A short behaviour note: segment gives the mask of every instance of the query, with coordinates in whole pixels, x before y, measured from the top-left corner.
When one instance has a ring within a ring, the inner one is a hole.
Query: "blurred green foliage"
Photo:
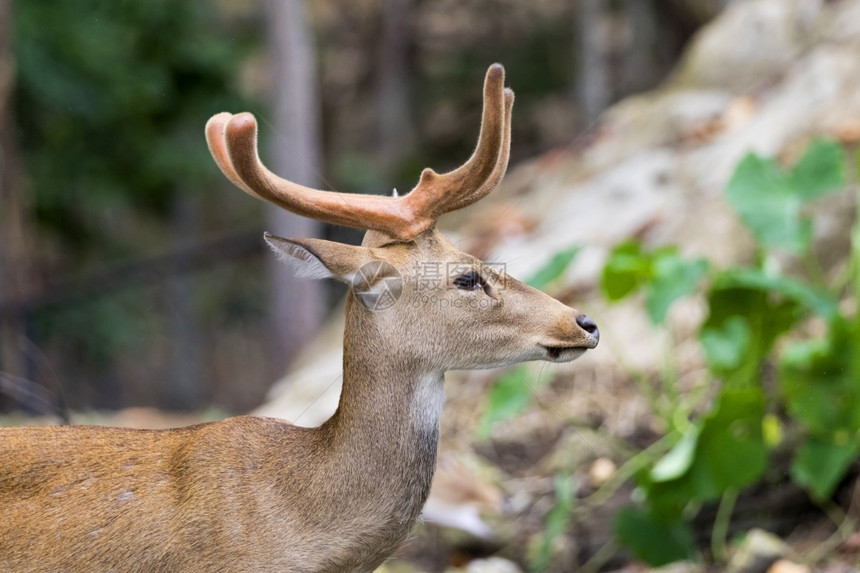
[[[707,261],[700,259],[688,261],[681,258],[676,247],[668,247],[645,253],[637,242],[626,242],[613,249],[603,270],[601,285],[605,295],[611,302],[623,299],[639,288],[643,288],[646,293],[645,303],[651,320],[654,324],[663,324],[669,306],[676,300],[690,294],[695,290],[708,267]]]
[[[105,242],[105,228],[92,213],[108,208],[118,214],[130,209],[142,209],[162,216],[168,211],[176,193],[203,193],[215,174],[202,138],[202,126],[213,111],[235,106],[239,100],[229,83],[241,58],[247,52],[248,40],[220,20],[211,4],[203,2],[178,3],[161,0],[142,2],[130,0],[84,0],[72,3],[55,0],[14,3],[15,52],[17,61],[16,119],[39,224],[56,235],[66,248],[76,247],[78,251],[133,248],[140,238],[117,233]]]
[[[860,221],[854,231],[853,249],[847,273],[825,282],[811,247],[812,223],[806,208],[811,201],[845,186],[844,150],[833,142],[815,141],[792,169],[782,169],[774,160],[750,154],[740,162],[726,188],[726,197],[754,238],[757,246],[754,266],[717,269],[703,259],[687,259],[673,246],[647,251],[637,242],[625,242],[612,250],[602,272],[601,288],[608,301],[619,301],[642,291],[648,316],[655,327],[665,327],[670,306],[680,298],[702,292],[709,312],[698,333],[709,373],[702,385],[721,384],[711,407],[701,400],[702,393],[686,397],[671,389],[671,380],[661,381],[662,390],[650,396],[655,414],[662,417],[674,447],[635,474],[641,505],[625,507],[614,516],[613,527],[617,540],[642,560],[654,566],[696,557],[698,553],[689,523],[704,503],[723,499],[714,528],[714,536],[724,535],[738,491],[764,480],[774,450],[787,448],[792,451],[791,480],[808,490],[813,499],[824,500],[831,496],[860,450],[860,319],[856,311],[845,311],[839,304],[852,285],[860,295]],[[479,437],[488,437],[491,424],[514,417],[530,405],[532,391],[522,367],[499,378],[488,395]],[[532,561],[537,570],[547,567],[552,530],[569,525],[556,514],[573,510],[573,501],[557,502],[547,517],[543,546]],[[573,261],[577,248],[558,253],[529,282],[540,289],[552,285]],[[793,257],[813,272],[789,276],[778,270],[776,255]],[[802,341],[800,327],[815,319],[826,325],[827,335],[821,340]],[[776,364],[777,385],[764,384],[764,373],[769,364]],[[791,342],[775,353],[776,342],[790,334]],[[713,559],[722,541],[715,539]],[[557,497],[567,491],[557,485]]]
[[[526,410],[532,402],[532,393],[527,383],[527,372],[525,367],[517,367],[510,370],[494,381],[485,399],[485,405],[484,414],[477,428],[477,438],[482,439],[489,438],[494,424],[511,419]]]
[[[544,289],[551,285],[560,279],[580,251],[580,247],[572,247],[554,254],[546,264],[541,268],[526,282],[531,286],[538,289]]]
[[[74,407],[115,407],[123,404],[120,364],[133,364],[143,356],[171,356],[163,350],[167,322],[162,291],[150,287],[151,277],[140,276],[140,287],[106,291],[64,304],[60,286],[117,264],[192,244],[225,217],[213,187],[229,192],[211,161],[203,136],[204,123],[214,112],[245,107],[234,84],[238,67],[258,43],[251,22],[227,18],[210,2],[84,0],[77,2],[42,0],[13,3],[13,50],[16,62],[14,116],[37,240],[30,256],[49,291],[46,304],[37,303],[26,313],[27,335],[45,354],[49,369],[62,371]],[[236,298],[244,287],[222,290],[220,307],[229,305],[223,298]],[[88,285],[92,294],[98,286]]]
[[[560,474],[555,476],[554,480],[555,502],[545,518],[543,534],[539,537],[538,542],[533,548],[529,559],[531,570],[538,572],[546,571],[552,564],[554,543],[566,533],[571,522],[576,499],[573,479],[570,475]]]
[[[844,179],[844,163],[841,150],[835,142],[817,141],[811,145],[804,156],[789,170],[782,169],[772,160],[750,153],[740,162],[726,189],[726,197],[762,247],[769,248],[782,248],[798,254],[808,251],[811,240],[811,220],[803,212],[803,207],[810,201],[840,187]]]
[[[756,266],[711,271],[703,261],[684,261],[672,248],[646,252],[636,243],[622,244],[612,252],[603,274],[603,288],[609,300],[618,300],[644,289],[649,315],[656,325],[664,324],[667,309],[675,299],[703,288],[709,312],[699,334],[710,374],[705,383],[720,382],[720,390],[712,407],[702,415],[696,413],[703,405],[675,403],[665,422],[676,443],[667,454],[637,474],[643,505],[622,510],[616,515],[614,527],[618,540],[641,559],[655,566],[691,557],[696,551],[687,524],[705,501],[729,500],[727,512],[721,507],[717,520],[727,522],[738,490],[763,480],[774,448],[792,449],[791,478],[819,501],[830,497],[860,449],[860,317],[856,310],[844,310],[839,303],[849,292],[852,278],[860,274],[860,251],[855,240],[847,273],[824,284],[819,272],[810,277],[782,275],[774,261],[778,252],[802,259],[808,269],[820,269],[811,248],[812,222],[805,208],[808,202],[845,186],[845,153],[835,142],[815,141],[792,169],[782,169],[774,160],[750,154],[739,163],[727,187],[725,196],[757,242]],[[827,335],[821,340],[803,341],[798,327],[816,319],[826,325]],[[778,386],[763,383],[766,365],[776,363]],[[774,351],[776,341],[790,334],[793,341],[781,352]],[[675,258],[662,274],[655,262],[667,256]],[[714,523],[714,535],[725,532],[727,523]],[[783,443],[783,435],[791,436],[789,443]]]
[[[689,531],[681,520],[667,521],[657,518],[649,512],[632,506],[620,509],[616,515],[613,526],[616,536],[622,544],[629,548],[641,559],[655,566],[664,565],[682,559],[694,558],[693,540]]]

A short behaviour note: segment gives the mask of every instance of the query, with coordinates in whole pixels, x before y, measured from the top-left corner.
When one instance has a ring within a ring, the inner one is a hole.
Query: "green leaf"
[[[638,242],[626,242],[615,247],[611,253],[603,270],[601,285],[604,293],[610,301],[621,300],[644,286],[646,290],[646,307],[653,324],[662,324],[669,308],[676,300],[693,292],[708,268],[707,261],[700,259],[690,261],[682,259],[674,246],[665,247],[649,252],[643,252]]]
[[[751,484],[759,477],[766,466],[768,452],[763,440],[761,423],[765,402],[763,392],[757,389],[725,390],[721,396],[716,410],[704,419],[696,450],[695,460],[691,467],[691,475],[695,493],[700,499],[715,498],[732,488],[739,489]]]
[[[581,247],[571,247],[571,248],[558,252],[549,260],[547,264],[543,267],[533,276],[526,282],[531,286],[538,289],[543,289],[548,285],[560,278],[570,265],[580,251]]]
[[[643,284],[650,279],[651,265],[650,257],[641,251],[641,246],[635,242],[628,242],[617,246],[613,249],[603,270],[601,284],[603,292],[610,301],[621,300],[633,292]]]
[[[661,324],[665,320],[665,316],[671,304],[678,299],[694,292],[708,268],[707,262],[702,259],[687,261],[683,260],[676,252],[668,252],[655,258],[652,265],[652,273],[654,278],[646,298],[646,305],[651,321],[655,324]]]
[[[678,478],[688,471],[693,462],[694,458],[695,450],[700,432],[700,427],[691,424],[678,443],[662,458],[657,462],[650,472],[650,480],[654,482],[669,481]]]
[[[776,339],[791,328],[800,315],[797,302],[787,297],[775,296],[769,291],[746,286],[736,286],[732,279],[733,273],[727,272],[717,277],[708,296],[710,314],[700,329],[700,341],[706,345],[706,354],[711,370],[722,378],[727,387],[735,387],[758,384],[762,362],[768,355]],[[741,341],[725,338],[732,335],[745,338],[740,359],[733,353],[742,347]],[[747,329],[726,323],[740,321],[734,317],[742,318],[748,326],[748,335],[742,331]],[[729,348],[719,347],[719,341],[733,346]]]
[[[855,436],[842,444],[823,442],[812,438],[802,445],[792,463],[791,474],[794,481],[809,490],[813,497],[822,500],[830,497],[852,463],[857,457],[860,452],[860,443]]]
[[[784,276],[768,274],[759,269],[741,268],[727,271],[720,276],[719,285],[723,288],[740,287],[777,293],[800,304],[829,321],[838,315],[838,300],[827,292],[813,287],[807,284]]]
[[[739,367],[745,356],[751,338],[749,322],[742,316],[735,315],[728,318],[719,326],[709,327],[704,327],[700,335],[700,340],[705,351],[708,363],[715,368],[727,370]]]
[[[768,453],[762,434],[762,420],[765,404],[763,392],[759,388],[724,390],[716,407],[703,421],[688,468],[676,478],[653,482],[647,476],[642,480],[649,504],[655,512],[667,518],[678,517],[686,504],[693,500],[706,501],[718,498],[728,489],[739,489],[754,483],[761,475],[767,465]]]
[[[531,560],[532,569],[536,571],[545,571],[552,562],[552,549],[554,540],[565,533],[569,526],[575,498],[572,479],[567,475],[556,475],[554,479],[555,489],[555,503],[548,513],[546,518],[543,535],[535,556]]]
[[[853,433],[860,427],[860,354],[857,347],[857,324],[840,319],[834,321],[826,339],[795,344],[786,349],[781,360],[779,374],[780,387],[786,400],[789,413],[802,422],[807,432],[824,440],[833,441],[838,434]]]
[[[767,446],[772,449],[778,446],[783,441],[783,433],[782,424],[779,418],[773,414],[766,414],[762,420],[762,428],[764,441]]]
[[[811,228],[809,222],[801,219],[802,197],[794,191],[788,178],[772,160],[762,158],[754,154],[748,154],[738,165],[726,189],[727,198],[744,223],[762,245],[769,247],[780,247],[795,253],[800,253],[807,249],[811,236]]]
[[[801,253],[809,249],[812,233],[811,220],[801,212],[805,203],[835,189],[842,187],[845,181],[843,151],[835,142],[818,141],[811,144],[802,158],[789,172],[784,171],[772,160],[749,154],[738,165],[726,188],[727,198],[744,223],[763,246],[783,248],[794,253]]]
[[[837,190],[845,185],[844,162],[844,155],[842,149],[837,142],[818,140],[811,143],[804,155],[789,173],[792,186],[799,195],[807,200],[819,197],[831,191]]]
[[[624,507],[617,512],[613,520],[613,532],[620,543],[632,551],[636,557],[652,566],[659,566],[682,560],[691,560],[695,558],[695,544],[691,533],[685,523],[680,520],[667,521],[646,511],[633,507]]]
[[[526,371],[522,366],[509,371],[496,380],[487,397],[485,414],[478,427],[478,437],[484,439],[489,437],[493,423],[511,419],[526,409],[531,399],[531,390],[525,382]]]

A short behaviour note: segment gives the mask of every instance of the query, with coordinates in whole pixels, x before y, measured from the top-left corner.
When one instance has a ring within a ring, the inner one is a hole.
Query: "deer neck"
[[[337,461],[350,469],[342,487],[355,487],[364,491],[363,499],[374,499],[367,494],[367,488],[386,490],[380,501],[400,513],[409,506],[413,509],[408,514],[410,523],[417,517],[428,494],[435,467],[441,414],[444,397],[444,372],[402,354],[381,325],[358,314],[368,312],[363,309],[352,308],[353,300],[348,301],[344,343],[344,368],[342,392],[338,409],[331,419],[321,428]]]
[[[366,451],[368,444],[375,444],[381,454],[388,455],[402,448],[413,450],[417,446],[427,445],[432,452],[434,462],[444,393],[444,371],[401,353],[397,346],[383,330],[383,326],[356,315],[364,310],[352,309],[353,303],[349,300],[344,340],[343,387],[338,410],[327,425],[336,441],[346,444],[352,443]]]

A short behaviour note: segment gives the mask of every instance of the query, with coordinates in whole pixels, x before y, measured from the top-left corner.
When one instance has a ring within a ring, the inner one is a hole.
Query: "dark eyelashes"
[[[458,288],[464,290],[474,290],[483,289],[485,286],[485,282],[479,273],[475,271],[469,271],[457,277],[453,281],[453,285]]]

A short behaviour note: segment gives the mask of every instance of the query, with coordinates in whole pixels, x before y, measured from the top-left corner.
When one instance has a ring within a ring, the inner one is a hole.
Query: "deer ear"
[[[350,245],[318,239],[286,239],[265,233],[264,237],[268,245],[273,249],[280,259],[294,266],[299,276],[315,279],[334,278],[351,284],[357,272],[363,265],[375,260],[368,248]]]

